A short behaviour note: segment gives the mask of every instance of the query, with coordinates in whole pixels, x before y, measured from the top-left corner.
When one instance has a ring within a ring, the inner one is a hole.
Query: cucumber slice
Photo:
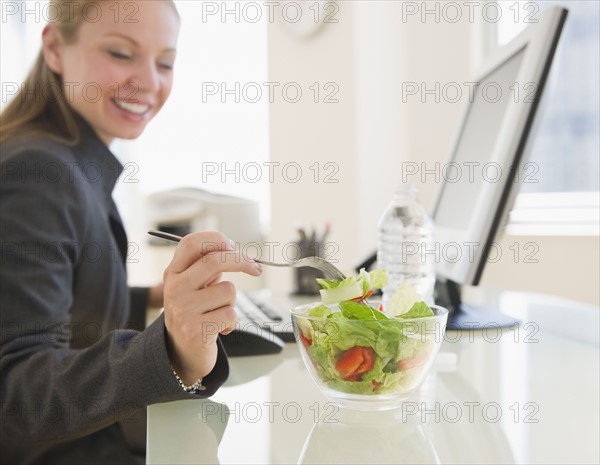
[[[320,292],[323,303],[327,305],[338,303],[342,301],[350,300],[362,296],[363,292],[362,286],[358,283],[353,284],[348,286],[343,286],[335,288],[327,289],[321,289]]]

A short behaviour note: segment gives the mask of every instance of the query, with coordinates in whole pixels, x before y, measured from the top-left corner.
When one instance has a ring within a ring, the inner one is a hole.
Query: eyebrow
[[[130,37],[126,35],[119,33],[109,33],[104,36],[114,36],[119,37],[126,40],[130,42],[136,46],[140,45],[137,41]],[[176,52],[176,48],[167,48],[162,51],[175,52]]]

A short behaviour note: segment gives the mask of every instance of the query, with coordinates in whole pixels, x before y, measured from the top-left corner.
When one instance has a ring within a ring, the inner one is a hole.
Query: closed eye
[[[120,60],[129,60],[131,57],[127,55],[117,52],[113,51],[109,51],[109,53],[111,56]]]

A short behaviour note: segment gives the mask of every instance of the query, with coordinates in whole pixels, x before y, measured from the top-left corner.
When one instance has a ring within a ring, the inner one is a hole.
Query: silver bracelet
[[[173,367],[171,367],[173,373],[178,383],[182,389],[186,392],[191,394],[195,394],[199,391],[203,391],[207,389],[202,383],[203,379],[202,377],[195,381],[192,385],[188,386],[185,385]]]

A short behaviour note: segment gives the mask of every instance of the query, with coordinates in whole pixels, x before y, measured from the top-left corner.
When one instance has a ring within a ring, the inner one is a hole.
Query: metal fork
[[[311,256],[284,263],[276,263],[257,259],[256,262],[264,265],[278,267],[310,267],[318,269],[331,279],[337,279],[342,280],[347,277],[336,267],[331,263],[320,257],[315,256]]]
[[[345,274],[331,263],[320,257],[313,256],[307,257],[285,263],[276,263],[268,261],[256,259],[253,261],[264,265],[278,267],[310,267],[318,269],[331,279],[337,279],[342,280],[346,278]],[[161,231],[149,231],[148,234],[178,243],[183,237]]]

